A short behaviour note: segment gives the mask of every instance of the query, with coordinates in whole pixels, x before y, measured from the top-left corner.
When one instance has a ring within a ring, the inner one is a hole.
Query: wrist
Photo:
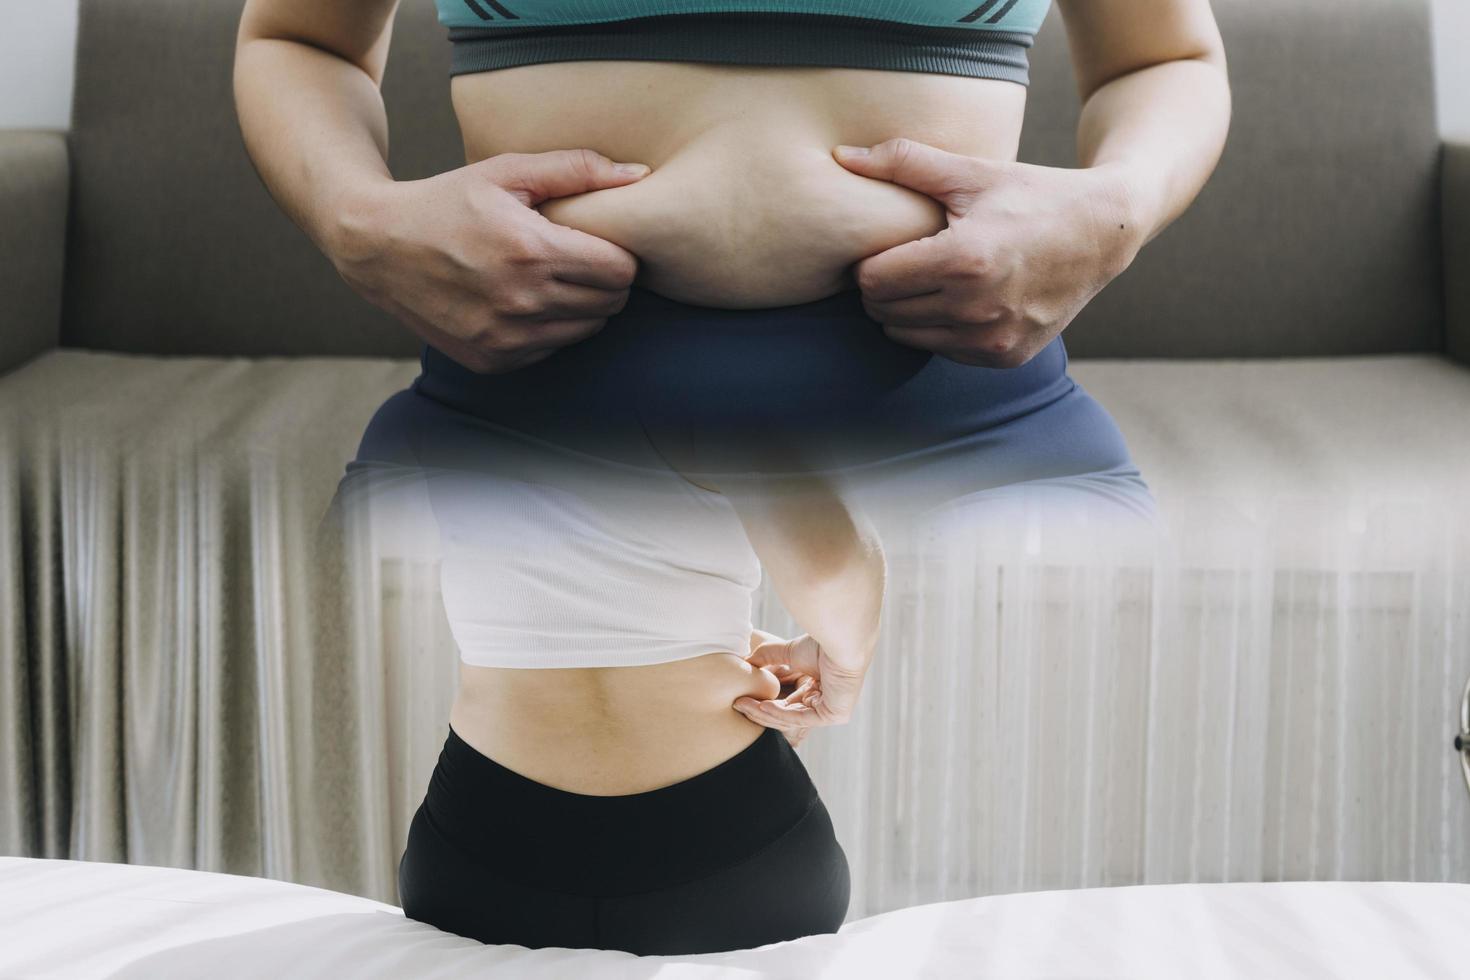
[[[326,201],[315,237],[319,248],[334,259],[362,254],[373,249],[383,227],[392,191],[397,187],[397,182],[389,176],[370,178],[347,186]]]
[[[1100,183],[1101,189],[1095,200],[1100,206],[1098,217],[1106,234],[1102,240],[1112,242],[1119,260],[1117,274],[1127,268],[1142,248],[1153,236],[1157,223],[1157,213],[1155,185],[1146,170],[1127,160],[1118,160],[1095,165],[1088,169]]]
[[[835,672],[852,676],[860,676],[866,673],[874,659],[877,642],[876,634],[870,641],[855,642],[849,641],[832,642],[815,633],[811,633],[812,638],[816,641],[822,653]]]
[[[844,574],[824,583],[816,605],[821,612],[807,630],[827,652],[832,660],[858,672],[864,671],[873,658],[881,630],[881,611],[886,585],[886,560],[880,548],[869,551]]]

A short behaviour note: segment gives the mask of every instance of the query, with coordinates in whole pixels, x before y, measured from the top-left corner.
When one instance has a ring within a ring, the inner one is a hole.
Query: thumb
[[[965,203],[986,186],[994,165],[992,161],[951,152],[907,138],[899,137],[870,146],[867,153],[848,153],[841,147],[834,149],[833,158],[856,174],[905,186],[943,202],[952,211],[960,211]]]
[[[781,638],[776,634],[753,627],[750,638],[748,656],[764,643],[775,642],[782,642]]]
[[[815,675],[817,670],[819,648],[816,642],[809,634],[804,633],[789,640],[777,639],[759,644],[746,660],[754,666],[759,667],[775,666],[781,664],[789,664],[793,670]]]
[[[532,153],[509,152],[490,157],[474,165],[487,171],[492,182],[521,199],[528,206],[533,207],[548,199],[564,197],[602,188],[634,182],[651,171],[643,164],[620,164],[591,149],[579,148]],[[620,171],[619,166],[629,166],[642,169],[631,172]]]

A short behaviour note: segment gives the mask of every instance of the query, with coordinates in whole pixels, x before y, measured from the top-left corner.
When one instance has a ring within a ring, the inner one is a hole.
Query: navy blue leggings
[[[786,307],[737,310],[691,306],[634,285],[625,306],[600,331],[531,365],[501,374],[476,374],[429,345],[421,349],[421,372],[409,389],[391,397],[372,420],[348,472],[377,465],[493,466],[494,448],[507,431],[595,457],[650,470],[669,469],[659,441],[671,435],[698,448],[698,473],[729,474],[791,470],[790,460],[800,458],[800,469],[842,472],[850,484],[899,500],[916,513],[980,490],[1033,481],[1085,476],[1078,484],[1135,514],[1151,514],[1155,504],[1111,415],[1067,375],[1067,355],[1061,334],[1023,366],[1007,369],[971,366],[890,340],[863,308],[857,289]]]
[[[413,818],[398,872],[400,902],[407,917],[486,943],[621,950],[641,955],[672,955],[744,949],[839,930],[849,907],[850,870],[826,809],[795,750],[776,729],[765,729],[746,749],[694,777],[646,792],[611,796],[583,795],[542,784],[497,763],[463,741],[451,726],[424,799]]]

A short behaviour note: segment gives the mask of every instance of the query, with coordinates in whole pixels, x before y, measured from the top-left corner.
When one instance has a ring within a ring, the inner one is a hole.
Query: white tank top
[[[753,592],[761,583],[761,567],[735,511],[725,496],[692,484],[673,470],[657,471],[628,466],[569,451],[513,450],[508,446],[479,472],[438,470],[429,474],[430,501],[441,533],[440,576],[446,615],[463,662],[480,666],[531,668],[631,666],[673,661],[715,652],[748,656]]]

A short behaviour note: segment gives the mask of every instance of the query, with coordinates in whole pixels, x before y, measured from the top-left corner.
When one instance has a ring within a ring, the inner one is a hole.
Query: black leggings
[[[413,817],[398,871],[400,902],[407,917],[486,943],[622,950],[640,955],[671,955],[744,949],[840,929],[849,905],[849,868],[828,813],[798,755],[779,731],[767,728],[750,746],[709,770],[675,784],[636,794],[601,796],[569,792],[537,782],[495,762],[463,741],[450,727],[425,798]]]

